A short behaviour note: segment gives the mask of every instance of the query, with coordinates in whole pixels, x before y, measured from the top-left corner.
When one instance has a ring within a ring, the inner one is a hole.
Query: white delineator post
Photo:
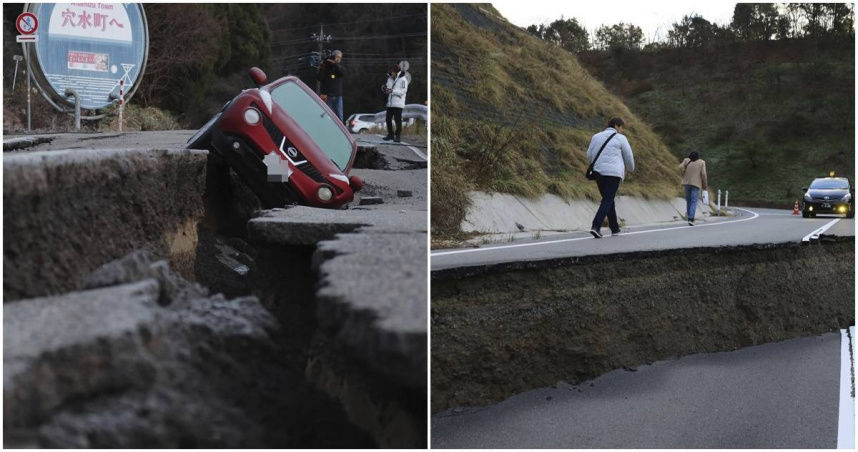
[[[719,216],[721,213],[721,189],[718,189],[717,202],[717,210]]]
[[[123,124],[124,97],[124,79],[120,79],[119,84],[120,89],[119,90],[119,122],[118,129],[121,133],[123,128],[122,122]]]
[[[726,191],[725,192],[725,205],[724,203],[725,209],[728,208],[729,192],[729,190],[728,190]]]

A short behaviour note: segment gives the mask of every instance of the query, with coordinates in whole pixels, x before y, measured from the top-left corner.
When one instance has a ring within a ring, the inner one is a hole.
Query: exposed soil
[[[854,323],[854,238],[803,246],[796,244],[691,249],[588,257],[435,272],[432,276],[432,412],[455,407],[490,404],[522,391],[566,381],[581,381],[624,366],[630,367],[673,356],[727,350],[835,330]]]
[[[149,153],[132,152],[59,164],[12,164],[4,161],[4,179],[3,198],[4,260],[3,275],[4,303],[18,299],[56,294],[75,289],[82,278],[98,266],[138,249],[148,249],[157,255],[170,257],[171,267],[187,278],[193,279],[194,225],[203,217],[202,190],[205,185],[205,153],[154,151]]]

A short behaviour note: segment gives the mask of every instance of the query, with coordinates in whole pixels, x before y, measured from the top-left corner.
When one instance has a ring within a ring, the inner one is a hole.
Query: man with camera
[[[343,54],[340,50],[334,50],[329,57],[320,64],[317,78],[320,82],[320,97],[337,115],[341,122],[343,120],[342,79],[344,75],[344,69],[340,64]]]

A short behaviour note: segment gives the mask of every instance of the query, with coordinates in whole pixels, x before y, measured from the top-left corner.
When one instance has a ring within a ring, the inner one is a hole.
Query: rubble
[[[116,262],[107,264],[86,278],[86,286],[103,286],[53,297],[23,300],[4,306],[4,447],[305,447],[309,444],[325,444],[329,447],[371,447],[372,441],[349,422],[332,400],[307,385],[302,370],[282,363],[283,346],[277,340],[281,332],[277,322],[254,296],[228,300],[221,295],[207,296],[193,284],[170,272],[164,261],[153,262],[143,253],[134,253]],[[327,416],[305,419],[306,413],[323,408]],[[337,437],[321,440],[332,431],[338,432]]]

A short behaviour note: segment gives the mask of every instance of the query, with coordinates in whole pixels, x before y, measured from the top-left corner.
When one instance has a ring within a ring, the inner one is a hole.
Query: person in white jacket
[[[606,215],[613,236],[621,233],[615,208],[615,197],[621,181],[624,179],[626,170],[633,172],[635,167],[633,153],[627,138],[622,134],[624,127],[624,121],[616,116],[609,121],[608,128],[592,137],[587,153],[588,162],[592,163],[596,159],[593,170],[598,173],[596,180],[599,191],[602,197],[600,205],[593,220],[590,232],[595,238],[602,238],[600,230]],[[596,158],[602,148],[601,154]]]
[[[386,121],[388,133],[382,140],[393,140],[400,143],[402,127],[402,112],[405,105],[406,96],[411,77],[408,72],[409,64],[407,61],[401,61],[394,73],[389,75],[385,90],[388,94],[386,117]],[[394,131],[394,120],[396,127]]]

